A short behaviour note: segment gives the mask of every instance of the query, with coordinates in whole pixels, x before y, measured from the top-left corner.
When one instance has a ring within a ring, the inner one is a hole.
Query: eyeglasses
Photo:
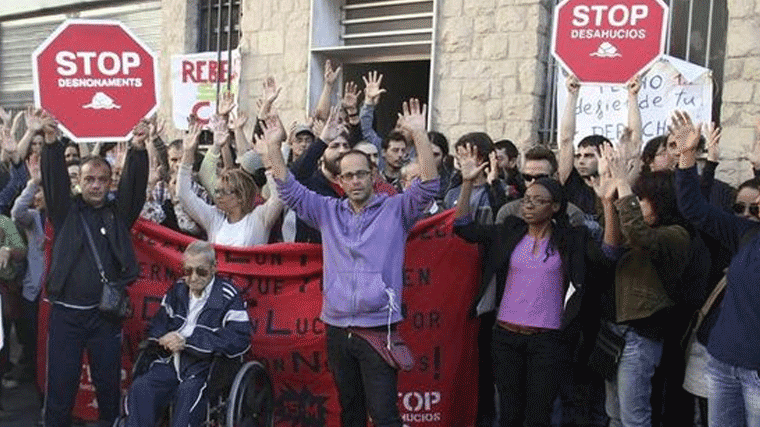
[[[760,205],[754,203],[752,204],[747,204],[739,202],[733,204],[733,211],[738,215],[744,214],[748,208],[750,214],[753,216],[759,216],[760,212]]]
[[[547,204],[552,202],[552,200],[535,197],[526,196],[521,199],[522,204],[528,204],[536,206],[543,205]]]
[[[370,175],[370,171],[364,170],[357,170],[359,171],[342,173],[340,176],[341,179],[345,181],[350,181],[356,178],[360,180],[364,180],[365,179]]]
[[[183,270],[184,276],[188,277],[192,276],[192,273],[195,272],[197,276],[202,277],[207,277],[209,276],[211,272],[208,268],[200,267],[184,267]]]
[[[547,174],[534,174],[536,175],[522,173],[524,174],[522,174],[524,181],[531,181],[549,177],[549,175]]]
[[[215,189],[214,190],[214,195],[215,197],[228,196],[234,194],[236,194],[236,191],[231,189],[217,188]]]

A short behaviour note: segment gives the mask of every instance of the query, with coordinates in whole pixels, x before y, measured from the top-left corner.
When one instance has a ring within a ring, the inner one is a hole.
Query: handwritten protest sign
[[[217,90],[217,80],[219,80],[221,93],[227,91],[228,77],[230,89],[237,103],[238,98],[241,64],[240,52],[236,49],[231,52],[231,66],[228,60],[229,56],[228,52],[221,52],[221,62],[217,61],[217,52],[207,52],[191,54],[173,55],[171,62],[173,111],[172,115],[175,128],[185,131],[188,127],[187,117],[191,114],[195,114],[201,122],[206,125],[216,110]]]
[[[656,136],[666,134],[671,112],[677,109],[687,111],[696,123],[707,123],[711,121],[712,101],[712,74],[710,70],[675,58],[666,56],[663,60],[656,63],[642,78],[642,87],[638,96],[638,100],[642,121],[642,137],[644,142]],[[618,139],[628,121],[628,100],[627,89],[623,86],[582,84],[576,109],[576,133],[573,141],[577,145],[583,137],[593,134],[603,135],[614,142]],[[558,132],[561,125],[561,116],[565,108],[567,97],[564,79],[558,72],[557,109],[560,119],[557,124]]]

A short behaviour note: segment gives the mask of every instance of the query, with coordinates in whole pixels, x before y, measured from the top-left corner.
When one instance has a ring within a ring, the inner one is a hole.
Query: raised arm
[[[628,127],[631,131],[630,145],[626,149],[627,154],[638,157],[642,143],[642,122],[638,99],[638,94],[641,88],[641,75],[637,74],[626,85],[628,96]],[[627,161],[628,159],[623,159]]]
[[[235,117],[230,120],[229,125],[233,132],[235,139],[236,152],[237,156],[241,156],[245,153],[253,148],[252,140],[246,137],[244,130],[245,125],[248,121],[248,115],[244,112],[239,112]]]
[[[148,157],[145,145],[148,141],[149,131],[147,122],[141,121],[135,128],[133,132],[133,137],[131,146],[127,153],[118,188],[117,205],[118,210],[123,216],[129,228],[139,216],[145,202],[148,177]]]
[[[40,161],[38,157],[34,156],[27,161],[27,165],[31,176],[26,186],[21,193],[16,199],[11,209],[11,217],[20,227],[27,228],[31,227],[35,219],[34,215],[31,208],[34,198],[38,190],[41,181],[40,168]]]
[[[462,176],[462,182],[458,199],[456,205],[454,228],[455,233],[461,238],[471,243],[478,243],[489,244],[495,234],[497,229],[501,225],[485,225],[477,224],[470,213],[470,199],[474,181],[482,172],[488,166],[489,162],[484,162],[478,166],[477,161],[477,148],[468,143],[466,143],[464,152],[459,157],[459,163]]]
[[[195,154],[198,144],[198,140],[201,130],[201,124],[192,125],[183,139],[183,155],[177,178],[177,196],[182,207],[191,218],[207,231],[211,228],[216,212],[215,208],[208,204],[193,191],[191,183],[192,177],[192,167]]]
[[[339,66],[333,70],[331,60],[327,59],[324,66],[324,83],[322,91],[315,110],[315,117],[324,120],[326,120],[330,112],[332,91],[336,81],[343,68]]]
[[[65,166],[64,151],[65,147],[58,137],[57,122],[43,110],[38,110],[33,113],[41,119],[45,145],[42,147],[41,158],[41,180],[48,214],[56,230],[62,225],[72,202],[70,195],[70,180]]]
[[[285,132],[278,117],[270,117],[262,126],[264,133],[263,137],[255,134],[256,145],[264,147],[265,154],[271,165],[271,175],[276,180],[277,188],[277,194],[283,203],[295,211],[297,215],[311,227],[319,228],[320,223],[326,212],[325,207],[328,203],[337,203],[338,199],[321,196],[309,190],[297,181],[288,170],[281,149],[281,145],[285,138]]]
[[[382,94],[387,90],[381,87],[383,77],[382,73],[378,75],[377,71],[370,71],[367,76],[363,76],[363,80],[365,84],[364,95],[364,100],[360,114],[360,121],[362,133],[365,140],[376,146],[379,151],[381,151],[382,138],[376,132],[373,127],[374,115],[375,108],[379,101]],[[379,166],[382,168],[382,164]]]
[[[576,76],[571,74],[567,77],[566,86],[568,93],[565,108],[563,113],[559,135],[558,148],[559,148],[558,159],[558,170],[560,182],[564,185],[571,173],[574,166],[574,141],[576,122],[576,113],[575,111],[580,87],[580,83]]]
[[[402,128],[406,130],[412,136],[420,165],[421,173],[420,177],[423,182],[438,178],[438,172],[430,141],[429,141],[425,124],[426,116],[426,104],[420,104],[418,99],[412,98],[408,102],[404,102],[402,106],[402,113],[399,119]]]
[[[696,150],[698,146],[700,134],[698,127],[694,125],[686,112],[676,111],[672,115],[672,126],[669,132],[674,136],[680,154],[679,161],[679,167],[676,171],[676,190],[678,206],[683,216],[698,228],[720,241],[733,252],[737,250],[744,234],[750,229],[758,225],[746,219],[728,213],[717,207],[710,205],[700,191],[700,183],[695,164]]]

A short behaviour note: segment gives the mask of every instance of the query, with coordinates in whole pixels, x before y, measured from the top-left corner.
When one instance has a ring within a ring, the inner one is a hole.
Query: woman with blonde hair
[[[209,241],[215,244],[237,247],[243,247],[268,243],[270,231],[282,211],[283,205],[275,190],[272,190],[270,196],[266,202],[253,208],[254,200],[259,191],[252,177],[241,169],[231,169],[223,171],[215,182],[213,193],[215,207],[207,204],[191,190],[191,182],[192,166],[200,132],[200,126],[193,126],[183,140],[183,156],[178,175],[178,194],[179,200],[186,212],[205,229]],[[268,182],[272,182],[271,177],[267,175]],[[269,187],[273,189],[277,187],[273,184]]]

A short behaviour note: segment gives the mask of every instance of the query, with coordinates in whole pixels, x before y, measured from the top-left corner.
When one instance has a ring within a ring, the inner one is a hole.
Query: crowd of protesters
[[[383,75],[371,71],[361,82],[347,82],[331,106],[342,70],[325,61],[323,93],[307,121],[284,126],[275,107],[281,87],[269,76],[250,119],[229,93],[221,94],[215,114],[205,127],[193,116],[182,139],[166,141],[164,121],[154,118],[136,124],[131,141],[112,144],[75,144],[60,134],[55,119],[42,110],[30,109],[0,116],[0,285],[5,343],[0,358],[3,390],[35,378],[37,345],[37,316],[43,285],[53,304],[47,344],[58,351],[58,368],[46,373],[45,425],[69,425],[82,351],[89,351],[102,422],[111,422],[119,415],[118,373],[121,323],[102,319],[96,309],[101,297],[98,277],[105,274],[126,286],[138,276],[128,230],[138,216],[216,245],[243,247],[279,242],[322,243],[325,256],[323,321],[327,324],[328,358],[339,393],[342,426],[366,426],[368,413],[376,425],[402,426],[396,402],[397,369],[387,367],[370,346],[356,349],[349,339],[356,328],[390,335],[401,318],[401,267],[405,237],[417,219],[455,208],[454,232],[481,249],[481,277],[469,315],[478,325],[479,377],[471,385],[478,393],[477,426],[760,426],[760,299],[751,286],[760,279],[760,131],[745,156],[757,176],[734,188],[714,177],[720,158],[720,127],[694,124],[686,112],[673,111],[668,133],[643,142],[637,96],[642,83],[638,75],[628,83],[628,125],[616,142],[597,135],[575,135],[575,110],[581,84],[573,75],[567,78],[568,103],[560,124],[557,153],[538,143],[521,154],[506,135],[489,135],[476,129],[450,142],[443,133],[425,130],[425,106],[414,99],[404,103],[395,126],[387,135],[379,135],[373,124],[384,93]],[[350,307],[346,271],[357,270],[357,258],[366,264],[355,290],[371,308]],[[13,329],[21,347],[20,357],[11,364],[8,341]],[[45,246],[52,245],[50,266],[46,274]],[[162,346],[177,352],[177,343],[163,338]],[[70,241],[81,242],[81,251],[65,250]],[[344,248],[355,248],[347,260]],[[88,238],[96,255],[87,251]]]

